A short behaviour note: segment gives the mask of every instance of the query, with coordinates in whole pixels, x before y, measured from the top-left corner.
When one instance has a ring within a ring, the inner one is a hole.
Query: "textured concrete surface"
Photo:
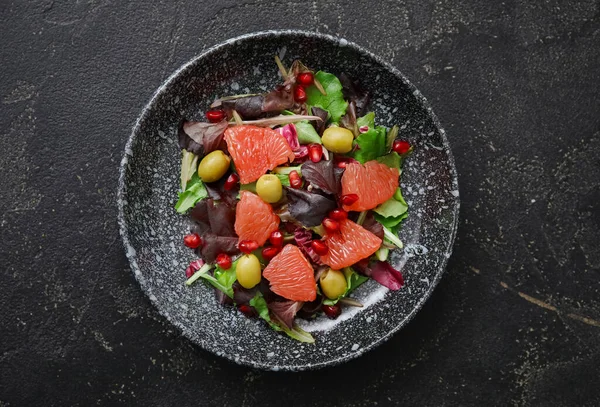
[[[596,1],[429,1],[333,2],[219,2],[9,1],[0,2],[2,76],[0,80],[0,319],[0,406],[118,404],[251,406],[304,405],[596,405],[600,404],[600,183],[600,4]],[[119,158],[136,116],[158,86],[174,69],[207,47],[235,35],[270,28],[299,28],[336,34],[356,42],[385,57],[406,74],[430,100],[448,132],[457,162],[462,200],[460,229],[448,272],[418,317],[383,347],[340,367],[298,374],[264,373],[233,365],[192,346],[151,307],[129,271],[117,232],[115,196]]]

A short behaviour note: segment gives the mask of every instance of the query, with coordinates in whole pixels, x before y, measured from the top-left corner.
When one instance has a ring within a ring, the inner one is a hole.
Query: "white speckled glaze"
[[[271,370],[305,370],[340,363],[358,356],[389,338],[411,319],[430,295],[442,275],[451,253],[457,226],[459,206],[457,177],[453,158],[445,133],[424,97],[399,71],[364,49],[345,40],[321,34],[297,31],[270,31],[245,35],[216,46],[184,65],[159,88],[140,116],[127,143],[121,166],[118,199],[120,230],[131,267],[142,288],[163,315],[181,330],[186,337],[206,350],[244,365]],[[315,336],[316,344],[302,344],[273,331],[260,320],[246,318],[233,308],[217,304],[212,290],[200,283],[190,288],[184,285],[184,271],[194,254],[182,245],[182,237],[189,229],[190,220],[174,211],[179,181],[180,152],[177,142],[177,127],[181,120],[202,119],[210,103],[217,97],[239,93],[265,92],[278,82],[278,71],[272,59],[278,53],[286,66],[298,57],[308,66],[337,74],[345,72],[360,80],[362,85],[372,91],[377,124],[401,126],[400,135],[414,145],[415,151],[405,164],[401,179],[404,195],[410,207],[410,214],[399,234],[407,248],[394,252],[391,258],[394,266],[402,270],[407,285],[399,291],[392,292],[370,280],[356,291],[355,297],[365,304],[365,308],[346,308],[335,322],[322,317],[314,321],[301,321],[301,325]]]

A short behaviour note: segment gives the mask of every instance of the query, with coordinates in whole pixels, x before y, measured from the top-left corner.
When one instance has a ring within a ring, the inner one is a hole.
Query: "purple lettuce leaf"
[[[241,286],[241,284],[237,281],[232,285],[233,291],[233,300],[237,305],[248,304],[251,299],[255,296],[258,291],[258,287],[254,287],[250,289],[247,289]]]
[[[289,301],[275,301],[267,302],[267,306],[271,312],[277,316],[281,322],[283,322],[287,327],[291,329],[293,325],[294,318],[297,313],[303,306],[304,302],[294,301],[287,300]]]
[[[318,294],[315,300],[310,302],[305,302],[302,308],[298,311],[297,316],[304,319],[310,319],[314,317],[317,313],[321,311],[321,308],[323,303],[324,297]]]
[[[224,120],[218,123],[192,122],[184,122],[181,127],[179,133],[179,146],[197,155],[206,154],[218,149],[223,139],[224,132],[228,126],[228,122]]]
[[[291,215],[299,222],[308,227],[318,226],[329,212],[337,207],[335,200],[329,197],[324,196],[314,192],[311,193],[303,190],[285,187],[287,193],[288,205],[288,209]]]
[[[235,214],[234,207],[222,201],[216,201],[209,198],[198,202],[191,212],[191,217],[195,221],[195,225],[192,231],[202,237],[203,243],[197,250],[207,263],[214,263],[218,254],[223,253],[232,255],[240,252],[237,246],[238,238],[234,230]]]
[[[382,261],[375,261],[360,272],[373,279],[382,285],[392,290],[397,290],[404,286],[404,280],[402,274],[391,266],[388,262]]]
[[[287,109],[291,109],[294,105],[293,88],[291,85],[279,85],[271,92],[261,95],[256,95],[248,96],[222,101],[222,108],[226,111],[229,117],[234,109],[243,119],[255,119],[265,115],[267,113],[273,113],[280,112]]]
[[[341,184],[340,180],[335,176],[333,160],[322,160],[316,163],[309,161],[305,162],[301,167],[302,175],[310,184],[326,193],[335,195],[339,193]]]
[[[366,216],[362,225],[364,228],[378,237],[383,240],[384,236],[384,232],[383,227],[375,218],[371,211]]]
[[[231,116],[231,113],[234,109],[243,119],[252,119],[260,117],[263,112],[264,95],[255,95],[251,96],[247,96],[234,99],[224,100],[222,102],[223,109],[227,112],[228,116]]]
[[[232,206],[223,201],[214,201],[210,198],[208,205],[208,213],[211,230],[216,235],[227,237],[238,237],[234,230],[235,216],[235,206]]]
[[[318,265],[322,265],[323,264],[318,254],[314,250],[311,246],[312,236],[312,232],[302,227],[297,227],[294,232],[294,238],[297,245],[304,254],[309,257],[312,262]]]
[[[263,108],[263,113],[274,112],[280,112],[287,109],[291,109],[295,105],[293,94],[293,87],[290,83],[285,85],[279,85],[272,91],[265,95],[264,99]]]
[[[311,114],[319,117],[323,120],[319,120],[311,121],[311,123],[315,129],[318,134],[321,135],[325,129],[325,128],[329,114],[327,110],[322,109],[318,107],[311,107]]]
[[[197,203],[190,213],[192,219],[196,222],[203,233],[209,232],[218,236],[229,237],[237,237],[234,229],[235,217],[235,206],[225,201],[216,201],[211,198],[207,198]]]
[[[204,243],[196,250],[197,254],[203,258],[208,263],[214,263],[218,254],[223,253],[234,255],[239,253],[238,244],[238,237],[233,237],[219,236],[205,229],[206,224],[197,224],[191,231],[200,235]]]
[[[340,120],[340,126],[352,131],[356,138],[359,134],[359,130],[357,124],[357,118],[356,105],[354,101],[351,101],[348,106],[346,113]]]
[[[358,116],[362,116],[367,113],[367,109],[371,99],[371,95],[369,91],[363,88],[357,81],[353,81],[347,74],[343,73],[338,77],[342,85],[342,90],[344,98],[350,102],[354,102],[356,105],[356,112]]]
[[[224,305],[233,305],[233,300],[226,294],[222,291],[216,288],[214,288],[215,296],[216,299],[219,304]]]
[[[182,122],[179,127],[178,132],[178,143],[180,148],[197,155],[203,155],[203,145],[194,141],[184,130],[184,125],[191,122]]]

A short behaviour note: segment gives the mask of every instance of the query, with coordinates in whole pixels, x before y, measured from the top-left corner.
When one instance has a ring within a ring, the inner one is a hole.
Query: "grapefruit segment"
[[[341,179],[342,189],[342,195],[354,194],[358,195],[359,199],[351,205],[343,205],[343,209],[347,211],[363,211],[371,209],[386,201],[393,196],[398,186],[399,171],[395,168],[391,168],[384,164],[374,161],[368,161],[364,166],[358,162],[354,163],[348,163]]]
[[[263,275],[270,283],[270,287],[273,292],[289,300],[296,301],[314,301],[316,298],[316,282],[314,276],[314,271],[310,263],[305,257],[297,246],[289,244],[283,248],[281,252],[274,257],[263,271]]]
[[[228,150],[233,160],[242,184],[250,183],[255,181],[269,170],[271,170],[280,165],[294,160],[295,156],[290,146],[283,136],[277,132],[269,128],[258,127],[249,125],[238,125],[226,129],[224,135]]]
[[[320,258],[322,262],[337,270],[348,267],[369,256],[376,252],[382,244],[382,240],[378,237],[361,226],[350,220],[346,219],[340,221],[340,231],[325,235],[325,240],[329,249],[328,253]]]
[[[236,207],[236,216],[234,228],[240,242],[244,240],[255,240],[260,247],[265,243],[273,231],[278,229],[280,221],[279,217],[274,213],[272,207],[256,195],[248,191],[241,191],[241,198]]]

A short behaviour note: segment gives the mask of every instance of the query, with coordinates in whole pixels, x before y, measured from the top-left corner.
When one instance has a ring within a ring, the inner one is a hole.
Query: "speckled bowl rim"
[[[132,151],[133,144],[142,122],[147,119],[152,106],[163,90],[176,80],[183,73],[201,60],[210,56],[217,51],[243,40],[261,39],[274,36],[293,35],[319,39],[350,48],[359,53],[375,61],[404,83],[410,89],[441,135],[443,145],[447,151],[448,163],[453,185],[459,190],[457,173],[454,159],[446,133],[428,101],[406,76],[385,60],[359,45],[341,38],[322,33],[300,30],[268,30],[244,34],[227,40],[211,47],[202,53],[194,57],[172,73],[154,93],[150,100],[144,107],[141,114],[137,120],[127,141],[124,154],[120,165],[117,198],[119,230],[127,256],[135,277],[143,290],[160,314],[179,329],[184,337],[207,351],[211,350],[203,343],[197,343],[186,336],[183,332],[183,327],[164,313],[155,300],[149,295],[133,269],[135,267],[129,256],[131,245],[127,234],[128,228],[125,219],[124,208],[125,180],[128,157],[127,151]],[[405,319],[383,336],[367,346],[363,347],[356,352],[322,362],[305,365],[279,365],[276,370],[287,371],[295,371],[314,370],[329,366],[338,365],[358,357],[387,341],[397,332],[411,321],[430,296],[443,276],[452,252],[458,227],[460,204],[460,200],[458,196],[451,211],[454,219],[450,232],[450,241],[444,256],[433,281]],[[255,368],[267,370],[274,370],[274,366],[266,363],[237,360],[225,354],[223,357],[235,363]]]

